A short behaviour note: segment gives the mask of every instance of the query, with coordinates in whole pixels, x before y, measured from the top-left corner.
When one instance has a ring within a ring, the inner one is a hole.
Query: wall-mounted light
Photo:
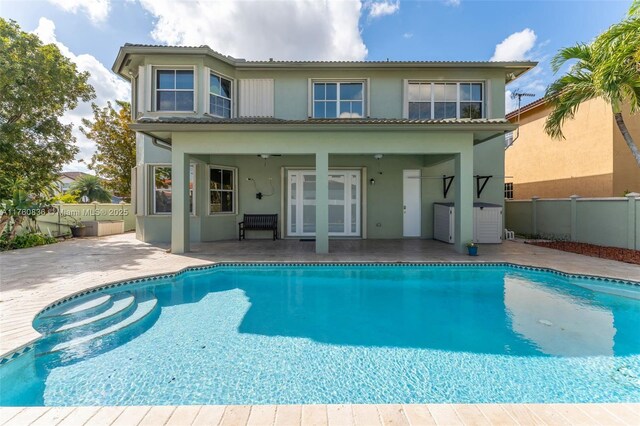
[[[379,159],[383,158],[383,154],[375,154],[374,157],[376,160],[381,160]]]
[[[376,182],[374,178],[370,178],[372,179],[369,179],[369,182],[371,186],[374,186]]]
[[[259,157],[266,160],[267,159],[271,156],[268,154],[260,154]]]

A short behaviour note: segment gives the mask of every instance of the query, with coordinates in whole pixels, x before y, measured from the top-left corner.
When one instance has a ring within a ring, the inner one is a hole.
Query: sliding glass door
[[[329,170],[329,236],[360,236],[360,170]],[[316,220],[316,175],[314,170],[289,170],[288,175],[288,209],[287,214],[288,236],[314,236]]]

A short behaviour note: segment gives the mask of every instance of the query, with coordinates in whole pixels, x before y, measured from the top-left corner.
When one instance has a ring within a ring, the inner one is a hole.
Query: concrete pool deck
[[[30,343],[40,336],[31,326],[34,315],[51,303],[74,293],[113,282],[143,276],[177,271],[186,267],[223,262],[503,262],[550,268],[570,273],[585,274],[640,281],[640,266],[568,253],[524,244],[520,242],[506,242],[500,245],[481,245],[480,256],[474,258],[456,253],[451,245],[430,240],[331,240],[329,255],[315,255],[313,242],[293,240],[253,240],[194,244],[191,253],[184,255],[167,254],[166,246],[155,246],[137,241],[132,233],[101,238],[76,239],[53,245],[0,253],[0,356]],[[636,404],[483,405],[445,405],[415,406],[386,405],[350,406],[294,406],[214,407],[151,407],[15,408],[0,408],[0,423],[25,424],[56,424],[54,418],[77,424],[110,424],[114,421],[135,424],[151,416],[160,416],[155,424],[162,424],[179,413],[191,413],[195,421],[205,413],[221,413],[217,422],[213,418],[205,424],[245,424],[254,416],[265,416],[259,424],[280,423],[277,413],[291,420],[282,424],[373,424],[377,422],[407,424],[482,424],[640,424],[640,406]],[[332,422],[329,412],[351,413],[344,422]],[[307,410],[310,416],[318,421],[304,421]],[[191,424],[180,414],[183,424]]]

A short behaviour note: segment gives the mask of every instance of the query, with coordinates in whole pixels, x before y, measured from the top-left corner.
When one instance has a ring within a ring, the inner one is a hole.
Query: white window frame
[[[508,200],[512,200],[514,195],[514,186],[512,182],[505,182],[504,194],[504,198]],[[512,196],[507,196],[509,194]]]
[[[206,113],[212,116],[222,118],[227,118],[225,117],[219,116],[212,113],[210,109],[210,97],[213,95],[230,101],[230,118],[235,118],[235,103],[234,99],[236,98],[236,84],[234,79],[221,73],[208,69],[207,82],[206,81],[207,88],[206,92],[207,94],[206,107],[205,109]],[[210,78],[211,74],[222,79],[228,80],[230,83],[231,97],[227,98],[223,96],[214,94],[211,93]]]
[[[310,79],[309,84],[309,109],[308,114],[310,118],[315,118],[315,86],[316,83],[337,83],[336,104],[337,117],[333,118],[316,118],[320,120],[325,119],[348,119],[352,117],[340,117],[340,85],[343,84],[358,83],[362,84],[362,92],[363,98],[360,102],[362,103],[362,117],[353,117],[354,118],[365,118],[369,116],[369,88],[368,79],[358,78],[360,79]],[[356,101],[348,101],[351,102],[358,102]]]
[[[456,117],[448,118],[438,120],[472,120],[483,119],[487,117],[486,85],[484,81],[475,80],[455,81],[436,81],[414,80],[407,80],[405,89],[406,95],[405,107],[406,114],[406,118],[410,118],[410,110],[409,105],[413,102],[421,102],[419,101],[411,101],[409,93],[410,93],[409,88],[411,84],[431,84],[431,97],[430,101],[431,107],[431,115],[429,119],[433,120],[435,116],[435,84],[456,84]],[[481,84],[482,101],[473,101],[461,100],[461,92],[460,85],[463,84]],[[461,118],[460,113],[460,104],[464,102],[481,103],[481,109],[482,113],[480,118],[475,119],[467,118]]]
[[[345,196],[344,213],[345,227],[349,230],[346,232],[329,232],[328,236],[347,237],[362,237],[363,224],[362,208],[363,192],[363,169],[329,169],[329,175],[334,174],[341,174],[345,176]],[[304,232],[303,227],[303,212],[304,202],[302,188],[303,176],[308,175],[316,176],[316,170],[312,169],[287,169],[287,194],[285,206],[286,210],[286,216],[287,236],[295,237],[314,236],[316,232]],[[356,228],[355,232],[351,232],[351,194],[352,196],[350,181],[352,175],[356,175],[357,186],[356,190],[355,205]],[[291,208],[294,204],[296,207],[296,232],[292,232],[292,221]],[[296,199],[294,203],[291,197],[292,193],[291,187],[294,182],[292,176],[296,176]],[[314,200],[308,200],[313,202],[312,204],[317,206]]]
[[[171,113],[186,114],[195,113],[198,105],[198,81],[197,70],[195,66],[179,66],[163,65],[161,66],[153,66],[152,69],[152,111],[160,113]],[[192,110],[179,110],[181,111],[173,110],[162,110],[158,109],[157,100],[157,91],[189,92],[189,91],[193,92],[193,101]],[[185,70],[191,70],[193,73],[193,89],[157,89],[157,83],[158,79],[157,77],[158,71],[183,71]]]
[[[238,207],[238,195],[239,191],[238,184],[238,167],[215,165],[212,164],[207,166],[207,188],[208,193],[207,202],[207,211],[209,216],[214,216],[237,215]],[[233,208],[231,212],[211,212],[211,191],[222,192],[233,192]],[[233,184],[234,186],[232,190],[226,190],[222,189],[218,190],[211,189],[211,169],[229,170],[233,172]]]
[[[157,189],[155,185],[155,169],[160,167],[172,169],[172,163],[154,163],[152,164],[147,164],[149,172],[149,187],[151,191],[150,198],[151,210],[151,215],[158,216],[170,216],[173,212],[156,212],[156,191]],[[196,216],[196,200],[197,192],[196,188],[197,176],[197,163],[190,163],[190,175],[192,168],[194,177],[193,184],[193,188],[191,188],[191,207],[190,216]],[[171,192],[173,193],[173,184],[172,182]]]

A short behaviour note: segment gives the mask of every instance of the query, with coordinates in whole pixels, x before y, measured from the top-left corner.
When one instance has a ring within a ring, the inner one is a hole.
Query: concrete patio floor
[[[332,240],[329,255],[315,255],[313,242],[293,240],[253,240],[194,244],[188,255],[174,255],[167,252],[167,247],[151,245],[137,241],[132,233],[100,238],[76,239],[54,245],[0,253],[0,354],[6,354],[35,340],[40,336],[31,326],[34,316],[52,302],[78,292],[108,283],[137,277],[177,271],[186,267],[221,262],[504,262],[551,268],[570,273],[579,273],[640,281],[640,266],[573,254],[515,242],[506,242],[500,245],[481,245],[480,256],[474,258],[456,253],[451,245],[430,240]],[[293,406],[258,406],[162,407],[0,408],[0,424],[136,424],[140,423],[157,424],[197,424],[201,419],[206,424],[299,424],[570,424],[640,424],[640,404],[581,404],[519,405],[487,404],[467,405],[445,404],[441,405]]]

